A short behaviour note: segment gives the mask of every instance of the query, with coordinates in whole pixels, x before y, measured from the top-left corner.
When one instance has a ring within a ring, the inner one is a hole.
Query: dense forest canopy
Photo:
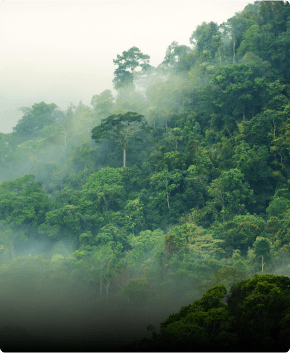
[[[222,285],[228,290],[235,283],[252,277],[256,273],[290,276],[290,39],[290,4],[283,1],[256,1],[221,25],[203,22],[190,35],[191,48],[173,41],[168,47],[163,61],[156,67],[150,66],[150,57],[135,46],[116,55],[114,77],[115,97],[109,89],[93,96],[89,107],[81,102],[62,111],[53,103],[35,103],[31,108],[22,107],[23,116],[10,134],[0,133],[0,282],[7,281],[7,293],[19,279],[20,269],[27,268],[43,281],[59,286],[76,286],[90,292],[93,298],[126,310],[128,318],[145,316],[147,322],[157,308],[167,314],[199,299],[211,286]]]

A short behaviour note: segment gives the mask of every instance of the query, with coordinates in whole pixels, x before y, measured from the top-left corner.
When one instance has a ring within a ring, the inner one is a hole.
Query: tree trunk
[[[108,210],[108,203],[104,195],[103,194],[103,198],[105,205],[105,212],[109,211]]]
[[[219,47],[218,49],[220,61],[220,63],[222,63],[220,51]]]
[[[112,280],[107,280],[107,284],[105,285],[106,289],[106,298],[108,304],[108,291],[111,281]]]
[[[262,257],[262,273],[264,268],[265,263],[263,261],[263,254]]]
[[[123,167],[126,167],[126,149],[123,149]]]
[[[273,126],[274,140],[275,138],[275,134],[276,128],[275,121],[273,118]]]
[[[66,133],[64,134],[65,140],[65,149],[64,153],[65,163],[65,168],[66,166]]]
[[[235,36],[232,38],[234,39],[233,44],[233,64],[235,64]]]

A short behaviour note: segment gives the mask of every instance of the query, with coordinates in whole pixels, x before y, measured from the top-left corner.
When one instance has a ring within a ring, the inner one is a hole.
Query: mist
[[[163,60],[167,46],[174,40],[181,44],[190,45],[188,36],[201,21],[215,21],[219,23],[225,21],[237,11],[241,11],[248,2],[240,1],[211,2],[191,1],[166,2],[162,1],[141,1],[137,3],[129,1],[89,1],[85,2],[49,1],[28,2],[7,0],[1,3],[0,16],[0,31],[9,35],[1,36],[0,43],[2,50],[0,73],[2,78],[0,89],[0,132],[9,133],[22,116],[18,109],[23,106],[28,106],[43,101],[56,104],[62,109],[66,109],[71,102],[76,105],[81,101],[88,106],[93,95],[109,89],[115,94],[112,83],[114,68],[113,59],[120,53],[135,45],[151,56],[151,65],[156,66]],[[150,26],[147,25],[150,18]]]
[[[236,36],[222,31],[218,25],[232,17],[241,22],[244,33],[259,4],[250,5],[240,14],[248,2],[151,1],[39,2],[6,1],[0,5],[0,29],[12,35],[0,39],[0,45],[5,48],[0,69],[3,80],[0,85],[0,328],[0,347],[3,338],[4,348],[14,341],[16,346],[45,350],[81,351],[94,347],[95,351],[127,350],[122,345],[152,337],[149,324],[161,332],[160,324],[183,307],[199,299],[213,286],[224,285],[228,292],[232,285],[261,272],[289,276],[288,246],[278,248],[285,239],[278,232],[288,222],[289,194],[285,185],[266,174],[270,158],[264,145],[270,130],[261,137],[258,133],[260,119],[271,97],[266,99],[266,82],[271,65],[256,54],[232,51]],[[194,45],[189,40],[197,27],[201,34]],[[284,94],[277,79],[271,87]],[[259,150],[252,140],[257,136],[262,142]],[[257,121],[252,132],[250,116]],[[246,82],[231,83],[232,78]]]

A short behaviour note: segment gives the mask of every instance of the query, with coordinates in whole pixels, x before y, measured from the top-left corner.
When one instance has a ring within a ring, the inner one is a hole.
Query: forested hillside
[[[12,308],[19,297],[36,314],[35,301],[30,301],[32,290],[40,303],[46,296],[41,323],[45,321],[52,331],[59,312],[51,310],[59,299],[59,309],[71,294],[75,301],[92,305],[77,311],[81,322],[88,325],[86,332],[93,332],[95,323],[86,319],[97,306],[99,323],[108,322],[129,327],[130,321],[141,332],[150,323],[159,323],[181,307],[201,298],[205,291],[216,285],[224,285],[227,290],[235,283],[252,277],[256,273],[290,276],[290,4],[282,1],[263,1],[247,5],[244,10],[219,26],[213,22],[200,24],[190,36],[191,47],[172,42],[168,47],[163,62],[157,67],[151,66],[149,53],[144,54],[137,46],[116,54],[114,77],[115,97],[109,89],[91,98],[91,106],[71,104],[64,112],[53,103],[36,103],[31,107],[22,107],[23,116],[10,134],[0,133],[0,282],[2,303],[9,296]],[[6,316],[15,318],[29,330],[36,325],[34,320],[29,326],[17,310],[7,310]],[[63,326],[74,327],[65,313]],[[107,331],[114,330],[109,324]]]

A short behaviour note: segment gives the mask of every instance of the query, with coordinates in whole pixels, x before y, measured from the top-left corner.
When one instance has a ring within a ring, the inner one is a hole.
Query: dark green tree
[[[236,321],[233,327],[239,338],[239,350],[243,350],[247,351],[250,347],[253,351],[257,349],[265,351],[277,350],[279,338],[279,324],[283,318],[286,310],[290,304],[290,298],[289,291],[290,281],[289,277],[284,276],[264,275],[256,275],[252,278],[236,283],[231,287],[230,294],[227,301],[229,306],[229,311],[234,314]]]
[[[27,240],[29,238],[35,239],[40,238],[36,228],[44,221],[46,213],[50,210],[51,206],[48,196],[43,191],[42,186],[42,182],[34,182],[35,176],[33,175],[27,175],[22,178],[17,179],[13,181],[7,181],[0,184],[0,213],[1,227],[0,234],[1,242],[3,246],[3,250],[11,252],[11,258],[13,259],[15,255],[14,240],[17,239]]]
[[[289,318],[289,303],[290,297],[289,293],[290,279],[285,276],[263,275],[255,275],[253,278],[234,283],[228,293],[224,285],[218,285],[211,288],[199,299],[186,306],[182,306],[180,311],[171,315],[160,324],[161,331],[158,335],[153,325],[149,325],[148,330],[152,331],[152,340],[145,339],[128,347],[136,350],[157,351],[264,351],[282,351],[289,349]]]
[[[50,208],[49,198],[43,191],[42,186],[42,182],[35,182],[35,176],[31,174],[32,175],[26,175],[22,178],[19,178],[13,181],[6,181],[0,184],[0,193],[1,197],[0,206],[0,219],[7,222],[12,226],[23,228],[28,225],[36,226],[40,224],[44,221],[45,214]]]
[[[223,221],[230,220],[237,214],[245,213],[246,209],[246,204],[254,202],[253,195],[253,190],[250,189],[250,185],[244,181],[244,176],[239,169],[235,168],[228,171],[223,172],[220,177],[212,182],[208,188],[208,193],[211,198],[208,202],[208,208],[212,212],[221,216]]]

